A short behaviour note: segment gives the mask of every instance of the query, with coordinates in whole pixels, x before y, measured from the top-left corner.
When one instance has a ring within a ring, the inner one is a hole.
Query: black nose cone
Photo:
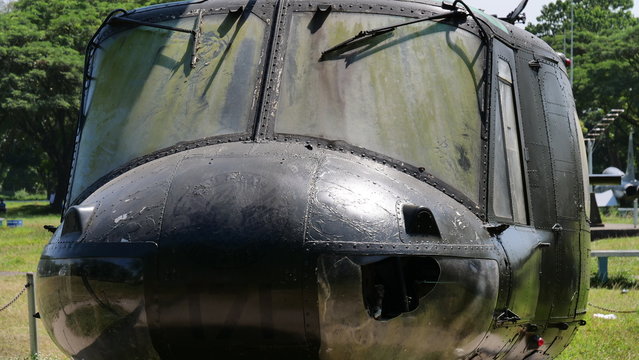
[[[149,318],[156,326],[152,333],[156,347],[163,357],[180,358],[187,354],[199,355],[214,348],[216,353],[242,357],[275,350],[294,353],[308,350],[304,317],[304,302],[302,289],[304,224],[309,191],[315,167],[309,159],[284,159],[280,157],[229,156],[222,157],[192,156],[181,159],[166,198],[159,241],[158,276],[153,285],[155,295],[154,308],[149,310]]]

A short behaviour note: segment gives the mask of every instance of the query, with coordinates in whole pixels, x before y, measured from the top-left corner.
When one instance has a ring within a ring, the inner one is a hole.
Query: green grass
[[[635,310],[633,314],[616,314],[617,320],[610,320],[592,317],[595,313],[608,314],[612,313],[588,305],[587,325],[580,328],[576,336],[566,350],[556,360],[607,360],[634,359],[638,358],[639,348],[639,258],[633,257],[610,257],[608,263],[609,281],[605,284],[599,284],[596,277],[598,267],[597,259],[591,257],[590,261],[591,277],[591,289],[589,295],[589,303],[613,310]],[[632,250],[639,249],[639,237],[630,237],[599,240],[592,243],[592,250]],[[603,219],[604,223],[633,223],[632,215],[623,217],[615,214]],[[630,289],[626,294],[622,293],[621,289]]]
[[[596,276],[598,265],[596,258],[591,257],[590,261],[591,277],[591,285],[596,287],[617,288],[623,287],[626,288],[634,288],[639,290],[639,258],[635,257],[610,257],[608,260],[608,265],[609,281],[605,284],[600,284]],[[639,250],[639,237],[630,237],[628,238],[619,238],[599,240],[592,243],[592,250]]]
[[[632,314],[616,314],[617,320],[610,320],[593,317],[595,313],[611,314],[608,312],[588,306],[587,325],[580,328],[576,336],[565,351],[558,356],[555,360],[614,360],[637,359],[639,348],[639,311]],[[589,302],[596,305],[616,310],[639,310],[639,290],[635,289],[623,295],[619,289],[591,289],[589,296]]]
[[[628,211],[622,212],[618,211],[617,208],[613,208],[603,209],[600,208],[600,213],[603,224],[609,223],[618,224],[634,224],[634,215],[632,211]]]
[[[27,297],[26,291],[15,303],[4,311],[0,313],[0,359],[4,360],[13,359],[18,360],[29,359],[29,339]],[[38,350],[38,359],[57,360],[68,359],[55,345],[48,335],[41,321],[37,320]],[[0,276],[0,306],[4,306],[17,295],[26,283],[26,276],[22,275]]]
[[[42,249],[47,243],[52,234],[43,228],[44,225],[58,225],[60,220],[60,216],[49,209],[48,202],[39,201],[27,202],[9,202],[7,204],[7,213],[3,215],[4,218],[3,225],[0,229],[0,271],[34,272]],[[6,219],[19,219],[23,220],[23,227],[11,228],[6,226]]]
[[[0,272],[35,272],[38,261],[43,248],[49,241],[51,233],[43,228],[44,225],[59,225],[60,215],[51,211],[46,201],[13,202],[7,200],[7,213],[2,215],[5,220],[0,228]],[[0,359],[29,359],[29,343],[27,297],[25,292],[15,303],[0,314]],[[26,283],[26,277],[23,273],[18,275],[0,276],[0,306],[4,306],[19,293]],[[59,351],[47,334],[41,321],[37,321],[38,331],[39,360],[46,360],[68,359],[65,355]],[[23,219],[23,227],[13,228],[6,227],[6,219]]]
[[[0,192],[0,198],[7,200],[17,200],[21,201],[28,200],[44,200],[48,199],[48,195],[45,193],[30,193],[24,189],[13,192],[9,192],[5,191]]]

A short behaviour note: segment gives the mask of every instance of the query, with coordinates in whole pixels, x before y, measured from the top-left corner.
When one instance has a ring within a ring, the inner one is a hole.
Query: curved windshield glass
[[[365,41],[355,42],[339,51],[332,51],[320,59],[322,52],[364,30],[399,24],[411,19],[396,16],[332,12],[320,26],[313,13],[297,13],[293,16],[284,69],[275,131],[279,133],[304,135],[333,140],[339,140],[389,156],[416,167],[423,167],[429,173],[465,194],[471,200],[478,202],[481,173],[481,139],[480,90],[483,86],[485,51],[480,38],[456,27],[434,22],[424,22],[397,28],[392,32],[375,36]]]
[[[139,26],[118,33],[101,42],[93,57],[90,72],[92,77],[83,109],[85,118],[78,151],[72,188],[72,199],[101,177],[131,160],[178,143],[212,136],[247,132],[262,49],[266,23],[253,15],[233,25],[234,16],[223,14],[202,17],[201,36],[197,52],[198,62],[192,67],[193,40],[192,34],[145,26]],[[168,26],[190,30],[197,27],[197,16],[159,23]]]

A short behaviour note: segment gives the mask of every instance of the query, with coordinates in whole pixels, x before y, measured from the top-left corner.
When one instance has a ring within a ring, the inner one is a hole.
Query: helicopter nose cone
[[[308,160],[283,159],[279,157],[194,157],[185,157],[180,163],[180,171],[175,175],[165,202],[159,245],[157,291],[156,344],[161,354],[178,357],[187,354],[200,354],[211,346],[217,349],[233,348],[238,351],[259,353],[259,349],[268,346],[289,347],[294,354],[296,348],[305,348],[306,341],[302,294],[303,248],[304,221],[313,166]]]
[[[471,324],[464,339],[448,336],[455,344],[442,343],[440,348],[474,349],[491,320],[497,296],[498,268],[494,248],[482,223],[469,210],[437,189],[391,168],[354,156],[292,144],[253,144],[231,143],[189,150],[163,157],[139,166],[92,190],[92,194],[67,212],[64,222],[44,251],[39,268],[40,304],[47,329],[72,356],[97,359],[117,356],[145,358],[199,358],[213,353],[224,358],[313,358],[338,346],[345,354],[358,344],[357,353],[364,354],[371,346],[361,338],[376,333],[374,342],[392,353],[405,345],[390,334],[396,326],[410,328],[416,319],[434,324],[413,335],[411,348],[417,355],[435,346],[424,338],[437,338],[452,318]],[[445,306],[449,313],[438,311]]]
[[[159,276],[169,279],[173,277],[172,273],[200,267],[232,268],[250,266],[265,260],[283,257],[280,253],[286,249],[301,247],[303,225],[309,182],[312,171],[303,161],[290,165],[295,171],[280,163],[281,159],[240,159],[234,158],[204,159],[196,157],[184,159],[180,165],[180,171],[173,180],[165,205],[160,241],[162,269]]]
[[[219,353],[244,358],[261,353],[265,347],[286,349],[287,353],[303,356],[308,350],[302,289],[304,227],[309,189],[318,163],[312,157],[250,156],[251,145],[229,144],[225,155],[219,155],[207,148],[171,155],[140,166],[116,178],[101,187],[79,205],[69,208],[58,238],[51,242],[94,247],[97,255],[103,250],[125,258],[133,255],[143,245],[148,251],[137,264],[139,278],[143,278],[144,292],[135,296],[144,307],[145,320],[153,346],[161,358],[181,358],[208,353],[212,347]],[[92,358],[96,356],[94,347],[86,354]],[[109,298],[121,298],[120,289]],[[49,250],[61,245],[51,244]],[[76,264],[74,268],[86,268]]]

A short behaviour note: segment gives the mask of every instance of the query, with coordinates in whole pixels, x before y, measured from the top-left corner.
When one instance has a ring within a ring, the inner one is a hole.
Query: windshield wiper
[[[416,19],[406,22],[384,27],[368,30],[361,31],[356,35],[322,52],[320,59],[324,59],[327,54],[343,49],[361,39],[370,38],[390,32],[399,27],[405,26],[421,22],[452,18],[458,17],[460,18],[465,18],[469,15],[467,13],[456,10],[453,11],[429,17]]]
[[[192,43],[191,66],[194,69],[198,60],[197,53],[201,36],[202,18],[203,12],[201,9],[197,11],[198,16],[196,20],[195,27],[193,30],[174,27],[155,23],[137,20],[120,16],[110,17],[106,22],[111,25],[124,24],[128,24],[155,28],[178,32],[187,33],[191,34]],[[123,9],[124,15],[129,15]]]

